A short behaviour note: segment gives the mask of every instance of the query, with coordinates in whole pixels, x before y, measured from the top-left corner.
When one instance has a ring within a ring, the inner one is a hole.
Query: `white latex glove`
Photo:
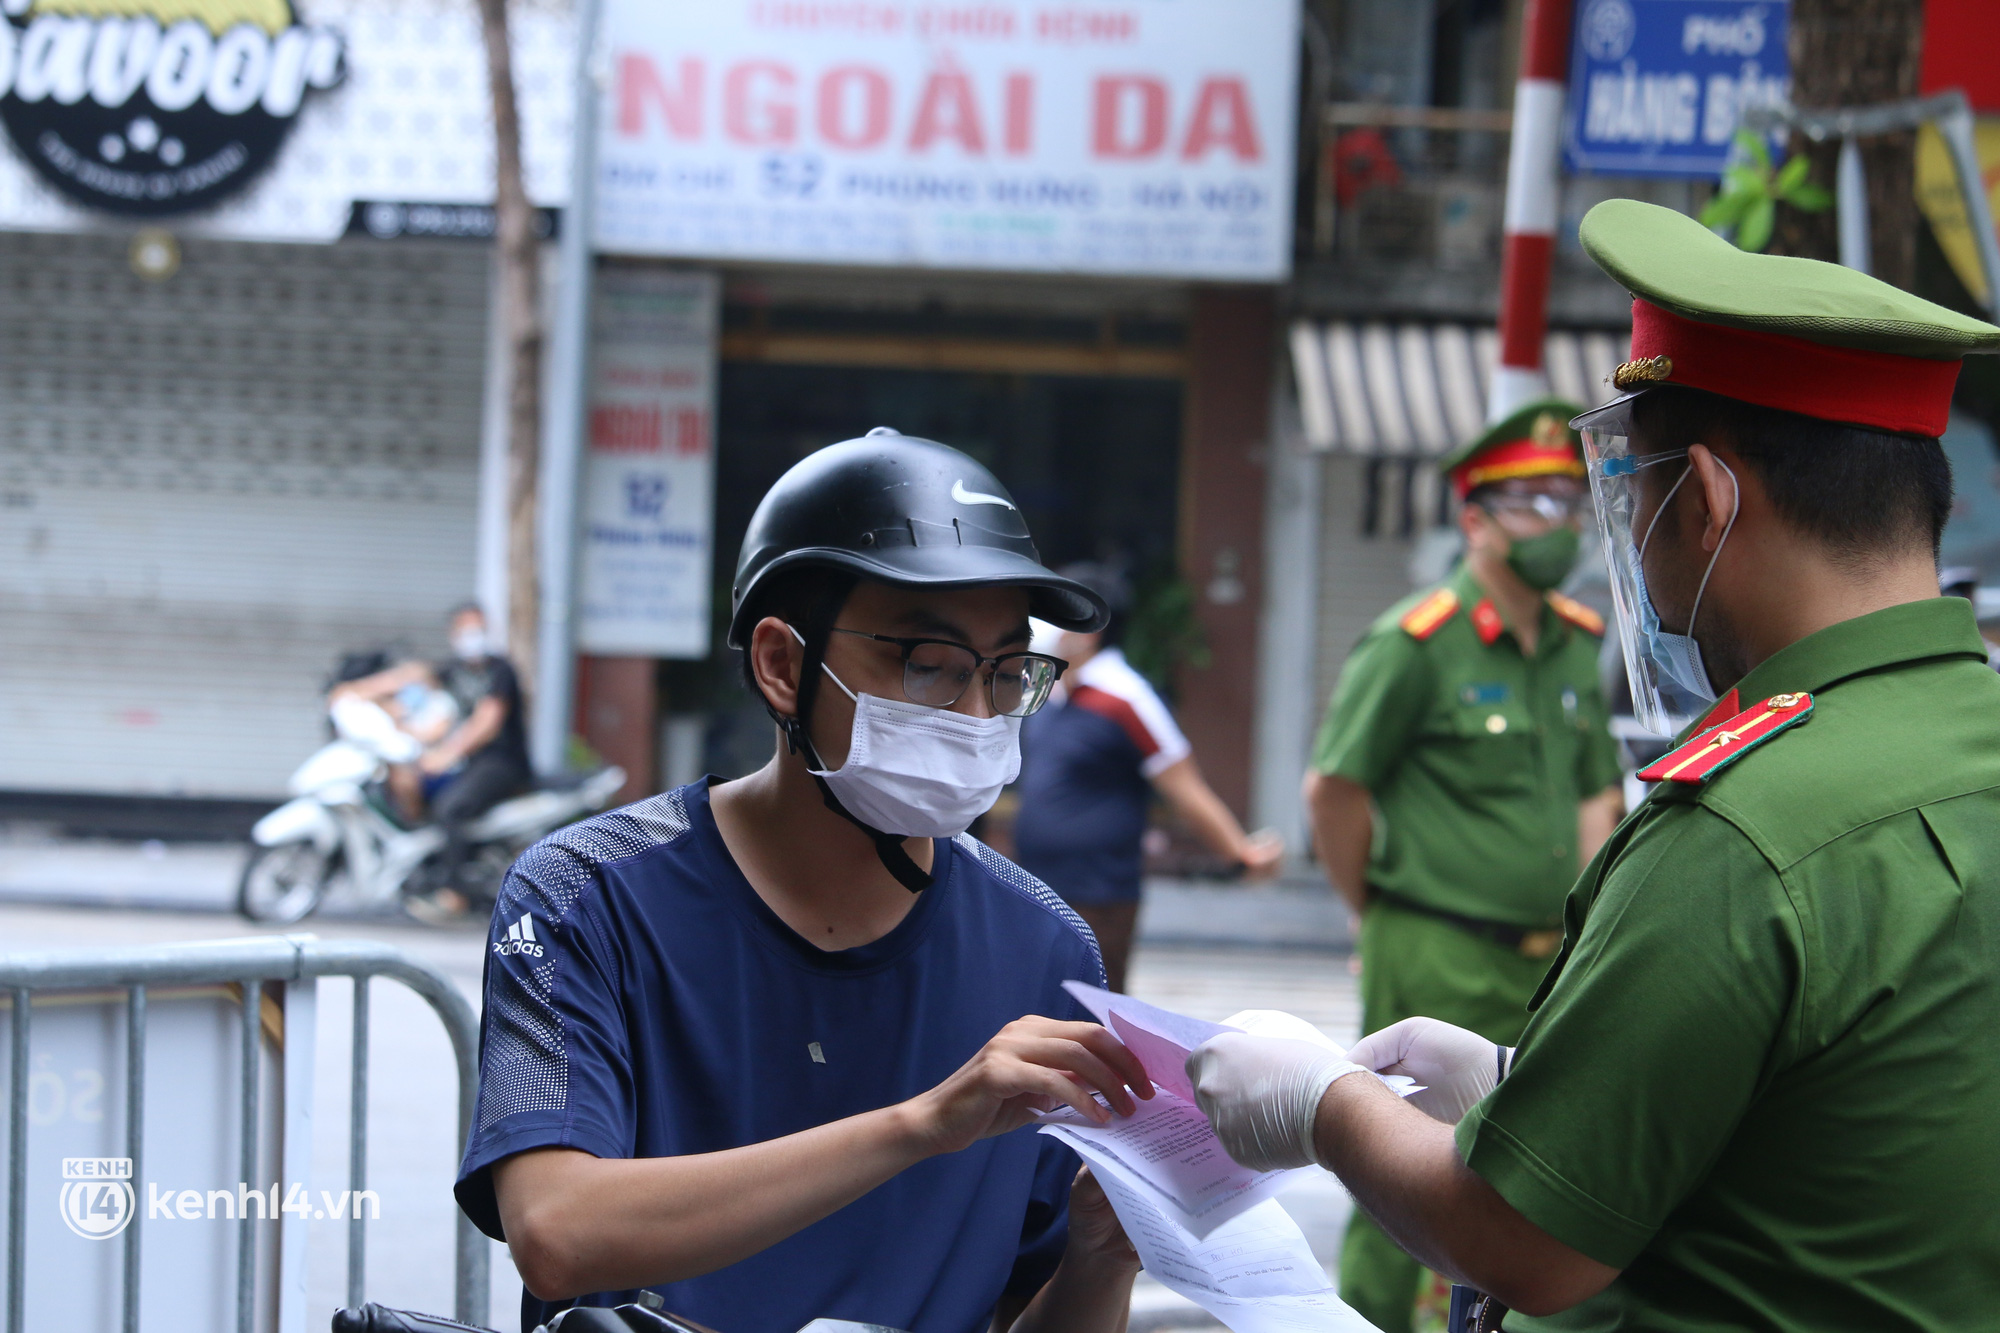
[[[1473,1032],[1430,1018],[1413,1016],[1361,1039],[1348,1053],[1348,1058],[1381,1074],[1406,1074],[1424,1088],[1407,1099],[1435,1120],[1456,1125],[1467,1111],[1496,1088],[1501,1072],[1499,1061],[1503,1048]]]
[[[1223,1025],[1237,1028],[1256,1036],[1288,1038],[1315,1043],[1339,1056],[1346,1056],[1346,1050],[1310,1022],[1286,1011],[1263,1009],[1245,1009],[1223,1020]]]
[[[1366,1070],[1317,1042],[1228,1032],[1210,1039],[1188,1055],[1185,1068],[1200,1106],[1230,1157],[1253,1170],[1276,1170],[1316,1164],[1313,1133],[1319,1103],[1327,1088],[1338,1078]]]

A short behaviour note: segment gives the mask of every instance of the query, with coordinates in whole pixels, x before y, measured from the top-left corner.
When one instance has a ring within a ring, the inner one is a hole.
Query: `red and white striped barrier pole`
[[[1500,348],[1488,400],[1488,420],[1498,420],[1549,391],[1544,362],[1548,296],[1560,194],[1558,159],[1571,30],[1572,0],[1527,0],[1524,14],[1520,76],[1516,90],[1504,211],[1499,332]]]

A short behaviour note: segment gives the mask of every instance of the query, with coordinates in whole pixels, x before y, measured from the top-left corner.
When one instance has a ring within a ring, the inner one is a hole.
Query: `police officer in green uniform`
[[[1640,775],[1657,785],[1586,869],[1564,908],[1564,942],[1516,1052],[1462,1028],[1418,1017],[1366,1039],[1343,1061],[1310,1044],[1227,1034],[1190,1057],[1198,1094],[1232,1156],[1264,1166],[1319,1160],[1410,1253],[1512,1307],[1506,1329],[1797,1330],[1972,1329],[2000,1324],[2000,738],[2000,691],[1966,601],[1936,595],[1936,544],[1951,501],[1951,473],[1938,443],[1963,355],[2000,349],[2000,330],[1827,263],[1741,253],[1680,214],[1632,201],[1607,201],[1583,220],[1584,249],[1634,295],[1633,357],[1614,379],[1628,395],[1579,420],[1609,554],[1636,706],[1656,724],[1687,718],[1676,749]],[[1430,1088],[1405,1105],[1363,1069],[1410,1073]]]
[[[1306,786],[1318,847],[1334,883],[1361,918],[1363,1031],[1373,1032],[1415,1015],[1435,1016],[1507,1045],[1519,1039],[1530,999],[1559,946],[1563,896],[1620,814],[1620,770],[1599,683],[1600,617],[1554,590],[1576,562],[1585,481],[1578,437],[1566,424],[1580,407],[1548,399],[1522,407],[1441,462],[1459,497],[1466,557],[1449,579],[1388,611],[1353,651],[1328,710]],[[1423,1269],[1359,1212],[1344,1238],[1339,1285],[1345,1299],[1382,1329],[1408,1333]]]

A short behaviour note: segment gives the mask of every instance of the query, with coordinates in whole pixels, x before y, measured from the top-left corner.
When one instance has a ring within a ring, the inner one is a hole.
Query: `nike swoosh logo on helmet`
[[[962,479],[954,482],[950,495],[955,502],[968,505],[983,504],[996,505],[1017,511],[1015,504],[1000,496],[966,490]]]

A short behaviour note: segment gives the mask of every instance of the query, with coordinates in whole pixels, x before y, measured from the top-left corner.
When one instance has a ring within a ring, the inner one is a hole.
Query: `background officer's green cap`
[[[1440,460],[1438,468],[1450,478],[1460,499],[1479,486],[1516,478],[1554,475],[1585,476],[1579,436],[1567,423],[1583,409],[1577,404],[1560,398],[1546,398],[1522,406]]]
[[[1967,354],[2000,351],[2000,328],[1931,303],[1853,269],[1810,259],[1745,253],[1680,212],[1621,198],[1599,203],[1584,216],[1579,237],[1589,257],[1634,295],[1632,358],[1615,371],[1613,385],[1627,395],[1577,419],[1576,426],[1613,426],[1637,392],[1665,384],[1680,385],[1827,420],[1934,438],[1944,431],[1960,361]]]

